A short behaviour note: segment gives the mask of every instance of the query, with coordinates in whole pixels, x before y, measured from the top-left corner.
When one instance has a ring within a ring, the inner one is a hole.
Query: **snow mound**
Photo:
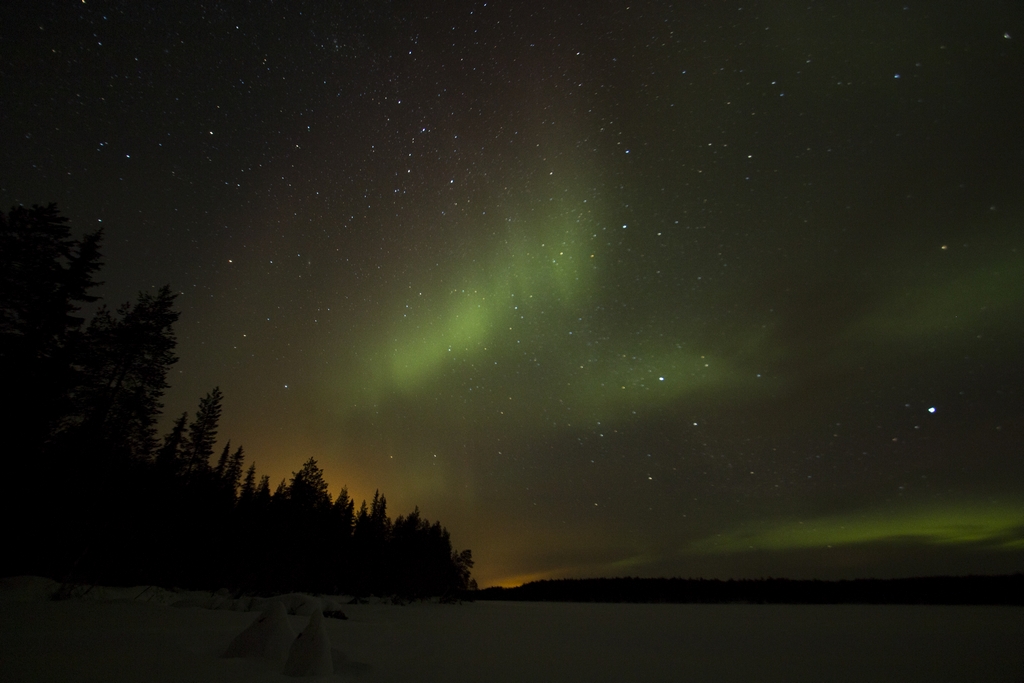
[[[235,598],[214,595],[210,600],[208,605],[208,609],[236,611],[263,611],[265,604],[261,602],[258,607],[254,607],[254,598],[246,596]]]
[[[289,657],[289,651],[297,637],[289,621],[284,603],[269,600],[260,616],[231,642],[223,657],[228,658],[262,658],[271,660],[280,665]]]
[[[313,676],[328,675],[334,673],[334,667],[332,649],[322,613],[318,610],[313,613],[306,628],[292,643],[283,674],[289,676]]]
[[[181,592],[178,599],[173,602],[172,606],[180,608],[197,608],[215,610],[238,611],[244,612],[253,611],[262,612],[270,600],[244,596],[238,598],[234,598],[228,595],[212,594],[195,591]]]
[[[303,593],[290,593],[267,598],[242,598],[236,601],[237,606],[230,608],[242,611],[255,611],[262,610],[269,601],[281,602],[289,615],[306,616],[312,616],[314,612],[338,612],[342,611],[342,605],[332,598],[308,595]],[[242,602],[248,600],[247,604]],[[220,609],[229,608],[225,606]]]
[[[127,601],[150,602],[156,604],[169,605],[181,600],[181,593],[152,585],[124,587],[110,586],[101,586],[89,584],[66,584],[61,587],[61,594],[64,599],[76,599],[106,602]]]
[[[253,600],[252,606],[249,608],[254,610],[259,609],[268,601],[275,601],[283,604],[288,614],[302,616],[310,616],[317,611],[321,611],[324,607],[323,602],[320,598],[300,593],[291,593],[275,596],[270,598]]]

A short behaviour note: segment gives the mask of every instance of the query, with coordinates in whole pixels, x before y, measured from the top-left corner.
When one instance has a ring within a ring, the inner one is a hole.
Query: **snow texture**
[[[280,666],[288,660],[290,650],[296,640],[296,634],[289,621],[284,602],[271,600],[267,602],[263,612],[255,621],[232,641],[224,654],[226,658],[241,657],[257,657],[266,659]]]
[[[289,676],[319,676],[334,673],[330,640],[325,627],[323,614],[319,611],[315,611],[310,617],[307,626],[291,645],[283,673]]]

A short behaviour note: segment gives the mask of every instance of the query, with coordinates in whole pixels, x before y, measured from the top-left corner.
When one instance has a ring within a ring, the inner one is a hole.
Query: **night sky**
[[[414,508],[449,527],[455,547],[473,549],[480,586],[568,576],[659,576],[840,578],[1021,571],[1024,559],[1024,4],[1014,0],[979,2],[556,2],[388,0],[178,2],[43,0],[4,4],[0,17],[0,207],[56,202],[78,233],[105,228],[102,296],[113,305],[166,283],[179,292],[178,350],[161,430],[216,385],[226,393],[220,435],[242,445],[273,485],[315,456],[336,494],[344,484],[358,501],[383,491],[392,517]]]

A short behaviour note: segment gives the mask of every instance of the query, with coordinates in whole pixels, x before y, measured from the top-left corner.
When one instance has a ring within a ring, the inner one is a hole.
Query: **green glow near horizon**
[[[882,542],[905,542],[936,545],[956,545],[977,544],[997,549],[1024,550],[1024,504],[1017,504],[939,506],[889,513],[874,511],[867,513],[852,513],[799,521],[795,520],[748,524],[728,532],[696,542],[689,547],[693,551],[704,553],[727,553],[754,550],[785,550],[819,548]]]

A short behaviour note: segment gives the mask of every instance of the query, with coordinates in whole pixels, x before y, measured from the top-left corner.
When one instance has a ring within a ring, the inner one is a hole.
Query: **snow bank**
[[[286,621],[294,633],[309,631],[310,639],[292,638],[283,664],[261,656],[222,656],[237,644],[241,651],[258,651],[241,636],[254,627],[257,614],[226,609],[173,609],[156,590],[129,601],[127,589],[93,590],[80,599],[47,600],[55,585],[42,579],[0,580],[0,681],[101,683],[287,683],[297,679],[284,675],[285,665],[313,674],[301,679],[320,682],[411,683],[509,683],[557,681],[561,683],[750,683],[818,682],[843,683],[1020,683],[1024,678],[1024,609],[1013,607],[908,606],[662,605],[480,602],[474,604],[344,605],[349,620],[282,614],[309,604],[302,598],[263,601],[261,609],[270,620]],[[328,650],[333,673],[326,672]]]
[[[345,596],[315,596],[299,593],[284,594],[267,598],[261,597],[244,597],[234,598],[228,595],[199,592],[178,592],[173,600],[164,603],[183,608],[188,607],[249,612],[263,612],[270,602],[277,602],[283,605],[287,614],[309,617],[315,612],[343,612],[342,602]]]
[[[296,633],[290,624],[283,602],[269,601],[261,615],[231,642],[224,654],[226,658],[247,657],[265,658],[277,666],[282,666],[287,661],[291,647],[296,638]]]
[[[227,658],[260,658],[268,661],[275,670],[282,670],[284,675],[296,677],[305,676],[322,676],[361,669],[362,665],[349,662],[341,650],[332,647],[323,615],[318,609],[311,614],[304,630],[297,637],[290,623],[286,608],[287,600],[267,600],[263,613],[231,642],[223,656]]]

